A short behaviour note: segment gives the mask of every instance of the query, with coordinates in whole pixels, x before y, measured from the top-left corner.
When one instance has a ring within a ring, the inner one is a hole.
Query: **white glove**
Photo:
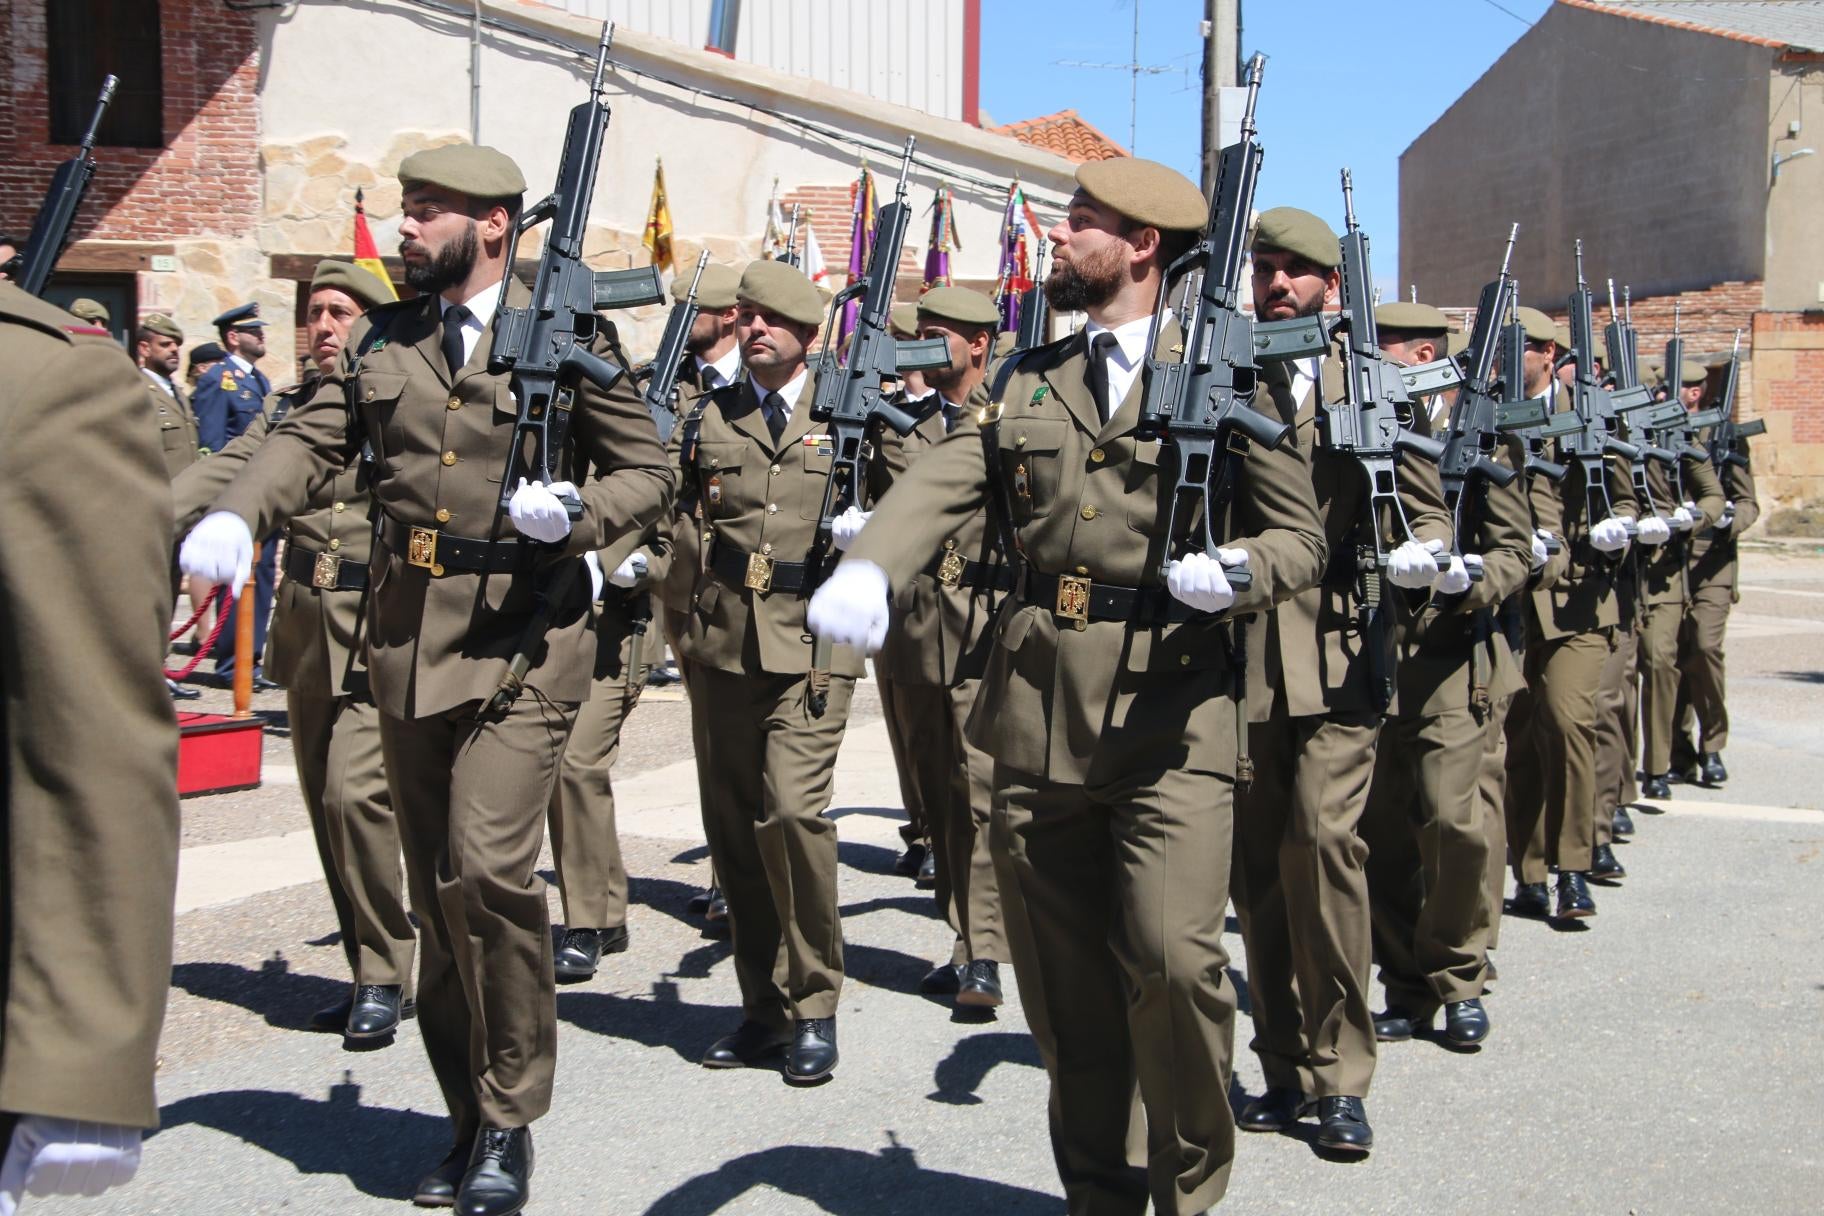
[[[561,542],[573,529],[560,494],[576,496],[575,486],[569,482],[554,482],[547,485],[532,483],[522,477],[509,503],[508,512],[510,520],[519,532],[531,539],[547,543]]]
[[[231,512],[217,511],[205,516],[188,534],[180,549],[179,564],[184,573],[207,581],[212,585],[228,584],[231,593],[238,593],[250,575],[255,547],[251,531],[241,517]]]
[[[1714,526],[1715,530],[1720,530],[1732,527],[1735,517],[1735,505],[1734,501],[1727,501],[1725,507],[1725,511]]]
[[[591,582],[591,599],[598,601],[602,598],[604,579],[598,554],[593,551],[586,553],[584,558]]]
[[[135,1176],[141,1157],[141,1129],[116,1125],[26,1114],[17,1122],[0,1171],[0,1210],[10,1214],[26,1193],[42,1196],[59,1195],[99,1196],[111,1187],[124,1185]]]
[[[1667,520],[1655,514],[1638,522],[1637,529],[1637,539],[1644,545],[1656,546],[1664,543],[1670,538],[1671,528]]]
[[[1594,525],[1590,530],[1589,538],[1592,545],[1598,550],[1604,553],[1618,553],[1628,548],[1629,540],[1626,527],[1622,520],[1614,516],[1610,516]]]
[[[1698,512],[1698,508],[1696,502],[1687,500],[1681,504],[1681,509],[1685,511],[1688,516],[1695,517]]]
[[[850,506],[832,521],[832,538],[835,549],[845,552],[871,517],[871,512],[863,513],[854,506]]]
[[[1224,572],[1224,567],[1245,569],[1248,559],[1247,550],[1220,547],[1214,560],[1204,553],[1192,553],[1181,559],[1170,562],[1166,568],[1166,582],[1168,593],[1191,608],[1205,612],[1220,612],[1231,606],[1235,599],[1235,592]]]
[[[1681,528],[1689,528],[1695,521],[1695,511],[1693,507],[1679,506],[1670,518],[1670,525]]]
[[[1443,595],[1460,595],[1470,588],[1472,581],[1466,557],[1451,553],[1447,566],[1437,577],[1433,585],[1434,592]]]
[[[646,575],[648,566],[643,554],[636,553],[630,555],[619,564],[608,580],[614,586],[625,589],[635,587]]]
[[[877,652],[884,642],[889,622],[888,585],[887,575],[879,566],[867,561],[844,560],[810,599],[806,621],[813,636],[869,654]]]
[[[1543,569],[1550,557],[1546,542],[1552,535],[1548,532],[1535,529],[1532,539],[1532,558],[1531,569],[1536,572]]]
[[[1435,540],[1423,543],[1412,539],[1397,546],[1389,556],[1387,570],[1388,578],[1398,587],[1416,590],[1430,587],[1439,576],[1439,567],[1435,555],[1444,549],[1443,542]]]

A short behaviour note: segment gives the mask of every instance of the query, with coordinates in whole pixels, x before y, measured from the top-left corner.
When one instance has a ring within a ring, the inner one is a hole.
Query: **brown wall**
[[[1778,181],[1767,187],[1766,308],[1778,310],[1824,309],[1824,56],[1781,56],[1771,83],[1767,161],[1770,170],[1773,156],[1808,147],[1816,149],[1817,154],[1787,162],[1781,169]],[[1802,122],[1797,136],[1788,136],[1789,122]]]

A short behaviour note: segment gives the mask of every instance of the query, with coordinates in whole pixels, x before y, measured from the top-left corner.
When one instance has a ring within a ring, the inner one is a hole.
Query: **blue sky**
[[[1269,56],[1258,113],[1265,156],[1257,204],[1303,206],[1342,227],[1339,169],[1353,170],[1358,219],[1370,236],[1376,278],[1391,288],[1398,269],[1398,159],[1401,153],[1547,9],[1552,0],[1242,0],[1242,52]],[[1059,61],[1126,64],[1133,58],[1134,5],[1140,4],[1139,63],[1171,70],[1139,77],[1137,154],[1169,163],[1197,181],[1200,143],[1201,0],[983,0],[981,105],[999,124],[1072,108],[1119,143],[1129,143],[1130,72],[1062,66]]]

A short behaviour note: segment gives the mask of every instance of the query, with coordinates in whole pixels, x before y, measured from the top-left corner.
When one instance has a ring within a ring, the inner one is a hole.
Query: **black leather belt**
[[[810,567],[807,562],[789,562],[776,559],[769,554],[749,553],[725,544],[718,538],[712,545],[709,562],[710,570],[729,584],[761,592],[797,593],[805,587]]]
[[[368,571],[366,563],[342,558],[332,553],[317,553],[293,543],[287,545],[284,567],[286,577],[291,580],[321,590],[364,590],[368,584]]]
[[[437,529],[404,524],[388,514],[382,514],[380,538],[392,552],[404,558],[409,565],[425,568],[435,577],[448,571],[498,573],[511,572],[529,568],[536,554],[533,546],[513,536],[492,540],[461,537]]]
[[[1060,617],[1079,622],[1114,620],[1143,626],[1182,622],[1198,618],[1215,620],[1214,614],[1203,613],[1174,598],[1163,588],[1135,588],[1095,582],[1085,576],[1053,575],[1029,570],[1021,593],[1023,603],[1045,609]]]
[[[941,585],[951,588],[978,588],[1004,592],[1012,589],[1014,578],[1012,565],[1006,562],[986,563],[965,559],[952,548],[942,552],[928,563],[921,572],[936,579]]]

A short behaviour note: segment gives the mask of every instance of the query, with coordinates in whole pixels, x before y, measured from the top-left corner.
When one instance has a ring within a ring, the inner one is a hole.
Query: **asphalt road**
[[[1599,915],[1578,932],[1510,919],[1498,953],[1501,976],[1488,1002],[1495,1032],[1481,1053],[1460,1056],[1423,1041],[1384,1048],[1368,1105],[1378,1148],[1361,1164],[1336,1164],[1314,1153],[1308,1122],[1293,1134],[1243,1137],[1223,1212],[1608,1213],[1817,1212],[1824,1189],[1824,915],[1824,716],[1824,553],[1788,546],[1751,555],[1731,636],[1732,780],[1719,792],[1679,787],[1672,802],[1634,815],[1640,832],[1619,851],[1631,874],[1620,890],[1597,889]],[[618,783],[632,888],[631,946],[592,982],[559,990],[560,1053],[555,1109],[537,1125],[532,1212],[695,1216],[710,1213],[1061,1213],[1045,1128],[1045,1082],[1014,997],[993,1022],[966,1022],[915,991],[919,976],[949,946],[927,896],[891,873],[897,802],[877,707],[859,696],[837,789],[848,976],[839,1017],[842,1063],[831,1084],[799,1091],[771,1071],[709,1072],[694,1061],[740,1015],[725,941],[705,936],[683,905],[708,878],[687,780],[685,706],[656,698],[635,714]],[[345,979],[328,902],[310,868],[305,821],[282,737],[272,737],[265,789],[185,802],[185,885],[160,1083],[163,1119],[134,1186],[100,1201],[28,1201],[28,1213],[404,1212],[414,1180],[446,1151],[449,1130],[413,1024],[386,1050],[348,1053],[339,1039],[298,1030],[310,1011],[339,997]],[[1245,1014],[1237,1023],[1237,1089],[1260,1092]],[[208,875],[228,855],[232,882]],[[1231,934],[1238,981],[1247,967]]]

